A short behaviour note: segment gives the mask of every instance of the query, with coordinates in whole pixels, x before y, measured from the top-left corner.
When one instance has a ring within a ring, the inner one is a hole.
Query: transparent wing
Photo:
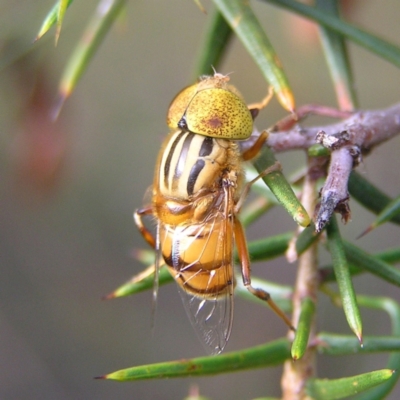
[[[207,297],[203,296],[196,296],[186,291],[179,285],[179,291],[188,316],[200,340],[203,344],[207,352],[211,354],[218,354],[222,352],[226,345],[231,332],[233,317],[233,284],[232,289],[228,295],[228,293],[218,296]]]
[[[196,332],[208,353],[217,354],[223,350],[229,338],[231,332],[233,316],[233,295],[234,287],[233,264],[233,219],[229,212],[229,190],[222,195],[220,204],[208,219],[201,224],[174,228],[173,244],[171,253],[173,266],[173,270],[186,311]]]

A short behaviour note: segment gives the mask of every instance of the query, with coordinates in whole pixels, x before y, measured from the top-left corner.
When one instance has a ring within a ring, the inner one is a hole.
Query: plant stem
[[[293,316],[292,323],[296,327],[298,322],[302,301],[305,297],[309,297],[315,302],[317,297],[318,279],[317,242],[312,245],[299,257],[298,266],[298,273],[293,298]],[[305,385],[308,379],[314,375],[315,365],[315,349],[309,346],[303,357],[295,361],[291,360],[285,361],[281,384],[283,395],[283,400],[300,400],[306,398]],[[309,168],[305,180],[302,196],[302,204],[311,216],[315,207],[317,198],[316,191],[316,182],[313,177],[312,171],[316,158],[309,158],[308,166]],[[309,343],[312,343],[315,337],[315,316],[311,323]],[[293,332],[288,332],[289,339],[293,340]]]

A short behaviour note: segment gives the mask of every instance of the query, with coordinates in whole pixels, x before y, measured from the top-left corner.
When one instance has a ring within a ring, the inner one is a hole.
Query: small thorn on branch
[[[321,232],[325,226],[329,221],[331,217],[334,212],[338,212],[341,216],[344,223],[347,223],[351,218],[351,211],[348,202],[349,197],[342,199],[338,199],[337,193],[333,192],[329,192],[321,200],[321,202],[317,208],[317,215],[315,224],[316,228],[316,232]]]

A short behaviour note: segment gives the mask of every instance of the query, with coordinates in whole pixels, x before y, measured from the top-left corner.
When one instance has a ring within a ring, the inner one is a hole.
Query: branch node
[[[349,153],[353,160],[353,168],[355,168],[363,161],[362,154],[360,147],[356,145],[353,146],[349,147]]]
[[[322,130],[319,130],[315,138],[316,142],[320,144],[326,148],[330,150],[335,150],[349,143],[351,137],[348,131],[346,130],[331,134],[326,134],[326,132]]]

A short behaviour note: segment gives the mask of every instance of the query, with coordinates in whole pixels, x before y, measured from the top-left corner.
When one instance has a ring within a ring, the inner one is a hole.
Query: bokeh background
[[[171,2],[150,0],[129,2],[126,13],[110,32],[55,124],[48,119],[49,111],[55,104],[58,82],[65,64],[97,4],[95,0],[74,3],[67,13],[58,47],[54,46],[54,30],[36,44],[31,42],[53,1],[0,0],[0,399],[183,399],[192,385],[199,385],[201,393],[216,399],[251,399],[265,394],[279,396],[280,367],[213,377],[122,383],[93,380],[94,376],[135,365],[205,355],[190,325],[174,285],[160,288],[155,330],[151,335],[151,294],[147,293],[111,301],[101,301],[101,296],[111,291],[143,268],[133,257],[134,249],[147,247],[132,222],[132,211],[141,205],[146,188],[151,184],[155,160],[162,138],[166,135],[165,112],[174,94],[194,79],[193,69],[208,18],[190,1],[178,0]],[[283,62],[299,104],[316,103],[335,106],[335,99],[314,26],[268,4],[254,2],[254,6]],[[350,43],[349,49],[361,108],[382,108],[399,101],[400,74],[398,69]],[[262,343],[285,335],[285,326],[270,310],[236,299],[235,321],[228,351]],[[346,18],[400,45],[400,3],[396,0],[381,2],[364,0],[346,2]],[[265,96],[267,85],[240,43],[236,39],[219,72],[232,73],[231,79],[250,103]],[[399,185],[398,164],[399,140],[395,139],[373,151],[358,169],[390,195],[398,195]],[[320,377],[337,377],[385,367],[386,355],[318,359]],[[277,209],[248,232],[251,239],[296,228],[283,210]],[[293,284],[297,268],[282,259],[254,266],[254,274],[279,282]],[[356,242],[371,252],[400,244],[397,228],[386,225]],[[319,328],[340,333],[349,333],[343,314],[322,297],[320,304]],[[355,278],[355,287],[360,293],[391,296],[400,300],[399,291],[368,274]],[[342,229],[343,235],[352,241],[373,220],[373,216],[352,201],[353,221]],[[362,309],[365,334],[390,334],[390,322],[387,315]],[[258,118],[257,126],[264,129],[285,114],[275,100]],[[305,158],[301,153],[279,154],[286,173],[294,172]],[[400,395],[398,387],[390,398],[396,400]],[[203,1],[204,6],[211,12],[211,2]]]

